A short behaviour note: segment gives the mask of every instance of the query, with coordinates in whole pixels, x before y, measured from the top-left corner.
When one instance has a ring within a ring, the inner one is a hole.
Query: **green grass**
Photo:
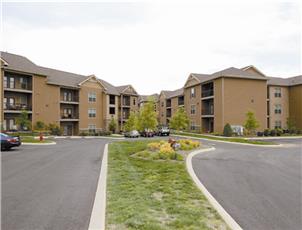
[[[38,140],[40,139],[35,139],[34,137],[30,136],[21,136],[20,139],[21,137],[21,142],[24,143],[49,143],[54,142],[48,139],[44,139],[43,141]]]
[[[118,142],[110,144],[109,148],[107,190],[107,196],[106,219],[107,229],[119,229],[117,230],[130,229],[156,230],[167,229],[227,229],[226,225],[217,213],[211,206],[201,192],[195,185],[188,174],[185,167],[184,161],[179,162],[175,161],[158,161],[146,160],[130,157],[130,155],[143,150],[147,147],[147,141],[137,141],[135,142]]]
[[[256,140],[252,140],[241,138],[232,137],[230,138],[217,137],[204,135],[200,134],[193,133],[175,132],[172,134],[178,135],[190,137],[204,138],[205,139],[216,140],[230,142],[244,143],[248,144],[261,145],[276,145],[276,143],[267,141]]]

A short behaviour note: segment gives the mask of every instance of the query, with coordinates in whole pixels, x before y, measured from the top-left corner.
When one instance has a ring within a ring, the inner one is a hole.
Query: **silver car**
[[[133,131],[125,132],[124,136],[126,137],[133,138],[138,138],[140,135],[138,131],[136,130],[131,130]]]

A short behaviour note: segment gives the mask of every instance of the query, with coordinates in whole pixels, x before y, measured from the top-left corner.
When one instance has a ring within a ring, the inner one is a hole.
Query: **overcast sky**
[[[140,94],[149,94],[157,92],[163,89],[172,90],[182,87],[190,73],[212,73],[231,66],[239,68],[249,65],[254,65],[268,76],[288,77],[301,74],[301,5],[297,2],[265,1],[240,1],[224,3],[216,1],[211,1],[200,3],[172,3],[160,4],[150,2],[111,3],[2,3],[2,35],[1,50],[23,55],[39,65],[86,75],[93,74],[116,85],[132,84]]]

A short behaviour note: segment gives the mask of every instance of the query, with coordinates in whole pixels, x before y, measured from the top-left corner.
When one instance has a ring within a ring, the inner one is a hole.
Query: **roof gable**
[[[188,87],[198,84],[200,84],[200,80],[193,74],[190,74],[186,81],[184,86],[185,88]]]
[[[256,75],[265,77],[267,76],[254,66],[252,65],[244,67],[243,66],[242,70],[245,71],[252,73]]]

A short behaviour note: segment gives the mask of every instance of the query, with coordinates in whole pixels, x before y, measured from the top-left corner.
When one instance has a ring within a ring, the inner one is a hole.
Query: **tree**
[[[230,124],[228,123],[224,126],[223,135],[228,137],[232,136],[233,132],[233,131]]]
[[[34,129],[40,131],[45,130],[46,126],[44,122],[40,121],[37,121],[34,127]]]
[[[109,131],[113,132],[114,133],[115,133],[117,126],[117,124],[114,118],[113,116],[109,124]]]
[[[142,131],[146,129],[155,129],[158,123],[157,118],[157,113],[158,112],[154,111],[155,106],[155,102],[153,98],[150,98],[143,106],[140,111],[138,118],[138,122],[137,129],[141,131]]]
[[[249,110],[246,114],[246,118],[247,118],[245,122],[244,127],[247,131],[247,134],[251,134],[255,133],[256,130],[259,126],[259,124],[255,117],[254,113],[250,111]]]
[[[138,118],[136,113],[132,112],[131,112],[129,117],[125,124],[124,125],[124,130],[127,132],[134,130],[136,130],[138,125]]]
[[[292,118],[288,117],[286,122],[287,126],[287,128],[289,131],[290,132],[294,131],[296,128],[294,120]]]
[[[177,131],[182,130],[187,128],[189,124],[189,119],[186,113],[183,108],[179,108],[175,114],[172,117],[169,124],[170,124],[170,128],[177,130]]]
[[[18,118],[17,116],[16,123],[16,124],[20,126],[21,130],[30,130],[31,128],[31,122],[28,117],[28,112],[24,110],[23,109],[21,113]]]

